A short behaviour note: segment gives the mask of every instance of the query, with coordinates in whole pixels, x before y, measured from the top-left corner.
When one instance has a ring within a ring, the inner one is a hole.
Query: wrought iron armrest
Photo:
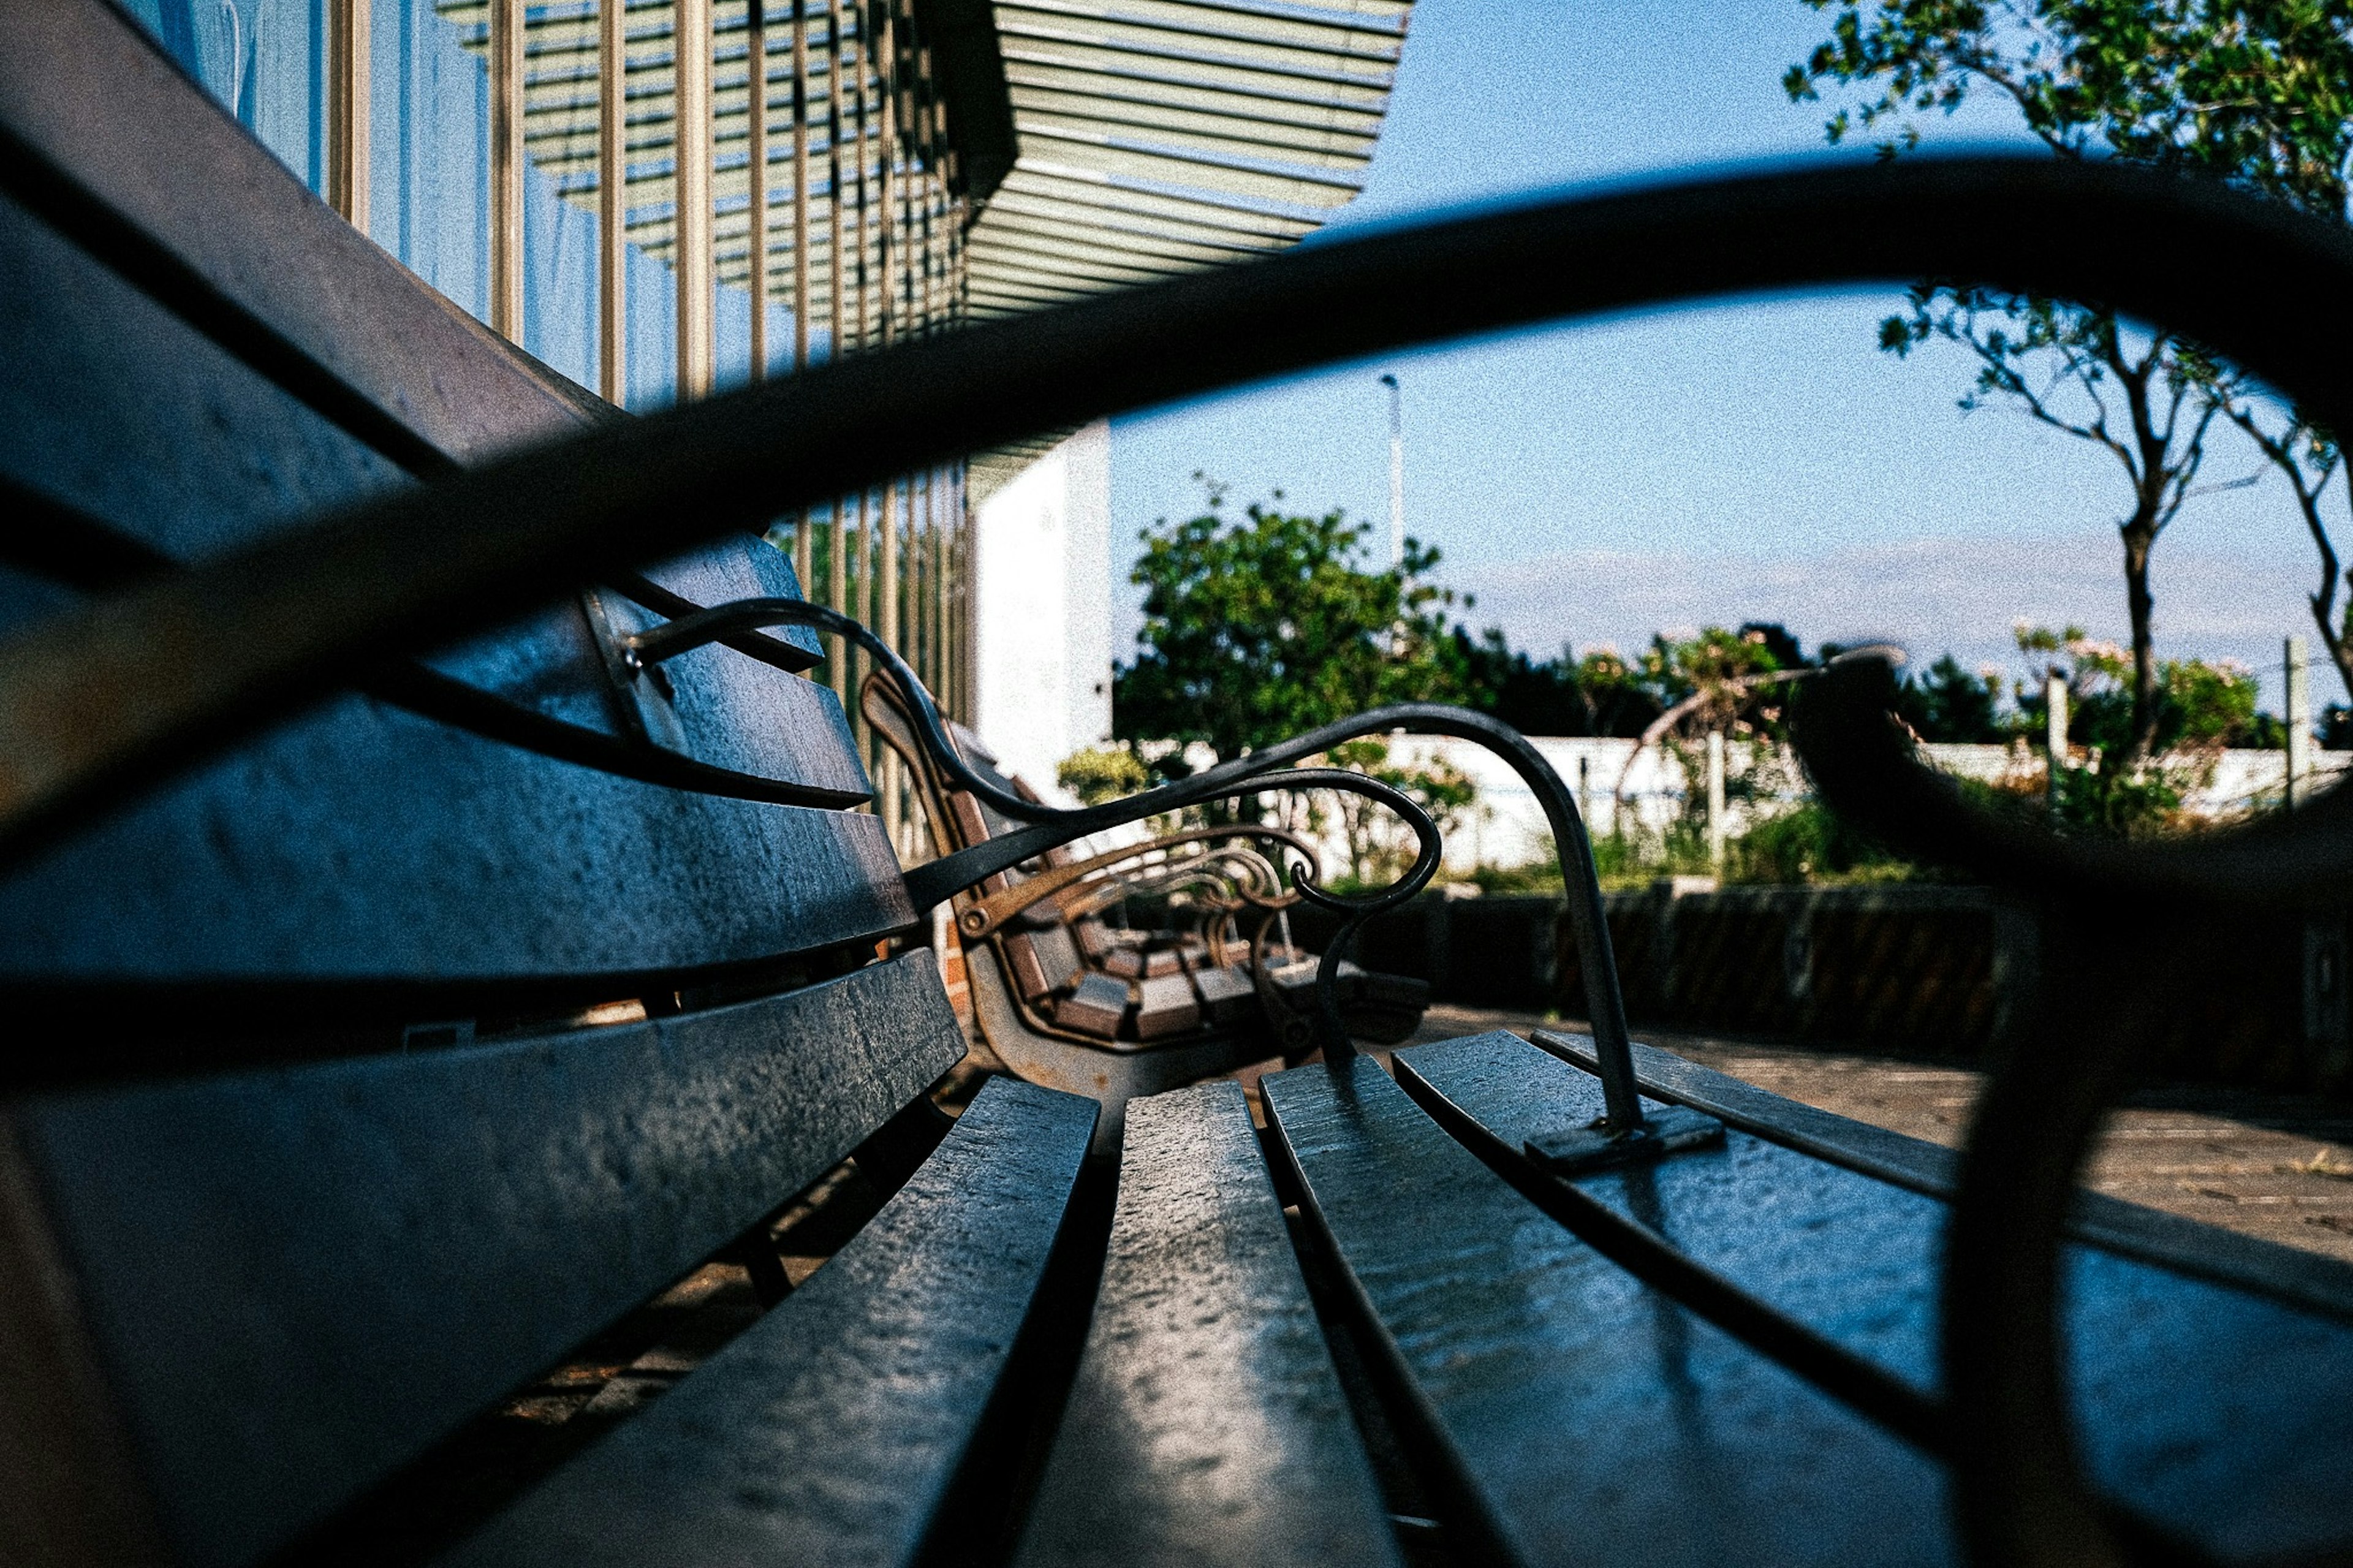
[[[1335,789],[1366,795],[1409,823],[1417,837],[1417,858],[1394,883],[1371,894],[1345,898],[1321,888],[1313,863],[1294,865],[1293,881],[1303,898],[1346,916],[1324,953],[1316,984],[1327,1059],[1343,1059],[1355,1050],[1337,1005],[1337,966],[1364,921],[1412,898],[1435,874],[1443,848],[1431,817],[1402,793],[1354,772],[1293,765],[1353,738],[1398,731],[1457,737],[1481,744],[1509,764],[1541,803],[1555,842],[1587,992],[1605,1098],[1605,1116],[1591,1127],[1565,1129],[1533,1142],[1530,1150],[1556,1169],[1570,1171],[1647,1157],[1722,1136],[1715,1119],[1679,1110],[1646,1120],[1636,1085],[1623,1000],[1590,844],[1571,792],[1537,750],[1514,728],[1469,710],[1436,704],[1397,704],[1345,720],[1155,790],[1092,807],[1065,811],[1021,797],[973,771],[955,746],[927,689],[893,650],[856,620],[802,600],[763,597],[712,608],[624,639],[625,658],[651,664],[754,626],[801,623],[846,638],[865,649],[901,698],[918,742],[943,775],[1008,817],[1032,825],[917,867],[906,879],[917,913],[1074,838],[1207,802],[1280,790]],[[972,936],[986,934],[1006,917],[986,900],[958,917]],[[1084,872],[1062,867],[1063,882]]]
[[[957,915],[958,934],[971,941],[989,936],[1019,913],[1061,893],[1095,874],[1179,845],[1238,837],[1261,839],[1288,847],[1312,865],[1314,852],[1304,840],[1286,830],[1250,823],[1185,829],[1034,873],[1013,885],[969,902]]]

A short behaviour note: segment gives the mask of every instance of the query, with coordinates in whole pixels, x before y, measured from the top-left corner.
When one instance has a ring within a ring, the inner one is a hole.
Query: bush
[[[1127,745],[1084,749],[1061,761],[1056,771],[1056,782],[1088,806],[1096,805],[1141,792],[1150,783],[1145,765]]]
[[[1800,884],[1836,880],[1885,880],[1907,879],[1916,874],[1916,868],[1887,852],[1821,804],[1809,803],[1755,823],[1745,835],[1726,844],[1725,879],[1736,883]]]

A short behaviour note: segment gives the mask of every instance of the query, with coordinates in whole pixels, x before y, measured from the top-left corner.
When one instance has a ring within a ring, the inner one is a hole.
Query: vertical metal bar
[[[838,500],[828,507],[828,521],[826,605],[830,607],[847,614],[848,596],[847,575],[847,542],[848,508],[846,500]],[[847,707],[850,690],[849,670],[852,658],[851,646],[845,642],[838,646],[829,663],[829,674],[836,695]]]
[[[844,166],[845,97],[848,77],[845,9],[843,0],[829,0],[828,47],[828,359],[839,359],[846,350],[846,291],[849,276],[845,246]],[[828,606],[848,613],[847,544],[848,503],[845,498],[828,506]],[[831,661],[829,672],[836,695],[847,710],[850,707],[852,650],[844,643]]]
[[[788,0],[792,7],[790,39],[792,86],[790,106],[792,131],[792,192],[790,217],[792,275],[793,369],[797,374],[806,370],[809,358],[810,261],[810,173],[807,75],[808,68],[807,0]],[[812,565],[814,514],[810,509],[801,510],[795,533],[797,574],[804,595],[809,594]]]
[[[944,692],[948,689],[949,656],[947,608],[950,563],[948,557],[943,491],[944,470],[936,467],[928,473],[926,486],[926,522],[933,588],[930,597],[931,637],[935,689]]]
[[[520,342],[522,302],[522,217],[523,0],[490,0],[490,130],[491,323],[492,329],[512,341]]]
[[[906,475],[906,647],[925,686],[939,690],[939,672],[932,668],[932,531],[930,527],[930,491],[922,470]]]
[[[676,0],[673,38],[674,101],[674,255],[678,297],[678,398],[682,402],[706,396],[712,388],[714,355],[713,278],[711,180],[712,144],[711,75],[712,47],[711,0]]]
[[[900,204],[903,192],[897,167],[899,160],[898,68],[894,11],[896,0],[885,0],[874,58],[880,76],[881,140],[878,151],[881,217],[878,260],[881,279],[881,340],[885,346],[893,342],[903,329],[899,308],[900,272],[903,264],[899,246]]]
[[[939,500],[939,517],[931,524],[939,531],[939,693],[940,709],[951,718],[960,718],[955,702],[955,531],[948,509],[948,470],[942,468],[934,483],[934,493]]]
[[[746,284],[751,295],[749,378],[754,384],[765,380],[768,365],[768,301],[769,206],[767,128],[767,35],[765,0],[749,0],[747,26],[747,146],[749,271]]]
[[[608,402],[618,405],[626,400],[626,292],[627,152],[625,139],[627,105],[626,0],[600,0],[598,37],[598,198],[597,272],[600,393]]]
[[[868,86],[872,65],[870,26],[871,7],[861,4],[858,11],[855,144],[857,193],[855,247],[856,296],[854,342],[861,351],[871,343],[869,306],[871,195],[869,157],[870,128],[870,103]]]
[[[793,276],[794,365],[796,372],[805,369],[808,362],[810,288],[809,245],[809,169],[807,21],[805,0],[791,0],[794,9],[791,37],[793,87],[791,107],[793,128],[793,193],[791,220],[794,272]]]
[[[884,644],[896,651],[902,648],[903,635],[901,614],[902,577],[902,521],[899,481],[894,479],[881,487],[881,510],[876,535],[880,554],[877,583],[878,617],[874,626]],[[880,757],[885,788],[883,816],[887,833],[894,846],[900,842],[902,821],[896,755],[886,751]]]
[[[329,20],[330,51],[328,203],[364,235],[369,228],[372,32],[371,0],[333,0]]]
[[[847,250],[847,210],[842,205],[842,101],[849,79],[849,50],[841,0],[833,0],[833,65],[826,77],[826,271],[830,277],[830,293],[825,302],[830,306],[830,338],[826,343],[826,353],[838,360],[849,341],[849,254]]]
[[[861,490],[858,498],[860,539],[859,558],[859,582],[852,595],[860,607],[855,614],[870,627],[879,627],[881,602],[877,581],[881,552],[879,540],[881,531],[881,506],[874,491]],[[881,783],[880,749],[861,717],[859,721],[870,771]],[[861,652],[856,668],[857,682],[853,682],[853,696],[871,666],[871,658]]]

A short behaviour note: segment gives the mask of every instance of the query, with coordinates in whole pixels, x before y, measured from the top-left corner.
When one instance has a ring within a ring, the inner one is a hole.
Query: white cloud
[[[1506,563],[1466,565],[1447,574],[1452,585],[1476,595],[1472,624],[1501,626],[1513,644],[1537,652],[1613,644],[1624,652],[1646,645],[1653,632],[1676,633],[1752,619],[1782,622],[1806,643],[1894,640],[1924,663],[1948,650],[1967,665],[2022,668],[2011,637],[2016,622],[2083,626],[2094,635],[2124,640],[2126,629],[2120,549],[2112,534],[2078,533],[2041,542],[1985,538],[1936,538],[1851,547],[1802,558],[1746,556],[1731,552],[1562,552]],[[2265,673],[2266,698],[2275,703],[2282,637],[2313,633],[2305,597],[2311,584],[2284,559],[2253,560],[2173,548],[2161,540],[2153,564],[2158,651],[2163,656],[2230,657]],[[2316,701],[2338,700],[2334,678],[2316,671]]]

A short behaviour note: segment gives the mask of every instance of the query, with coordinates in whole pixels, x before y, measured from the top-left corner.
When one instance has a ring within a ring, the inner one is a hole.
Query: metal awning
[[[1016,146],[1010,170],[968,208],[969,308],[976,316],[1008,313],[1249,258],[1296,243],[1356,194],[1376,142],[1405,37],[1411,0],[1001,0],[991,8]],[[524,140],[528,156],[571,199],[588,203],[597,190],[597,0],[553,0],[526,7]],[[670,0],[629,0],[627,15],[627,237],[649,255],[668,259],[675,235],[673,10]],[[715,245],[722,280],[741,286],[750,276],[748,0],[719,0],[712,5]],[[811,128],[811,314],[828,314],[830,91],[829,6],[809,5],[810,68],[803,97]],[[770,84],[772,164],[783,162],[792,100],[780,25],[793,7],[770,0]],[[446,0],[438,8],[473,49],[488,36],[487,0]],[[769,289],[786,295],[797,234],[779,223],[770,232]],[[950,103],[950,142],[984,111]],[[778,167],[770,179],[773,200],[789,193],[790,170]]]
[[[1357,193],[1381,123],[1405,36],[1410,0],[1002,0],[993,6],[1018,148],[1012,170],[976,214],[967,245],[971,310],[979,315],[1009,313],[1240,259],[1296,243]]]

